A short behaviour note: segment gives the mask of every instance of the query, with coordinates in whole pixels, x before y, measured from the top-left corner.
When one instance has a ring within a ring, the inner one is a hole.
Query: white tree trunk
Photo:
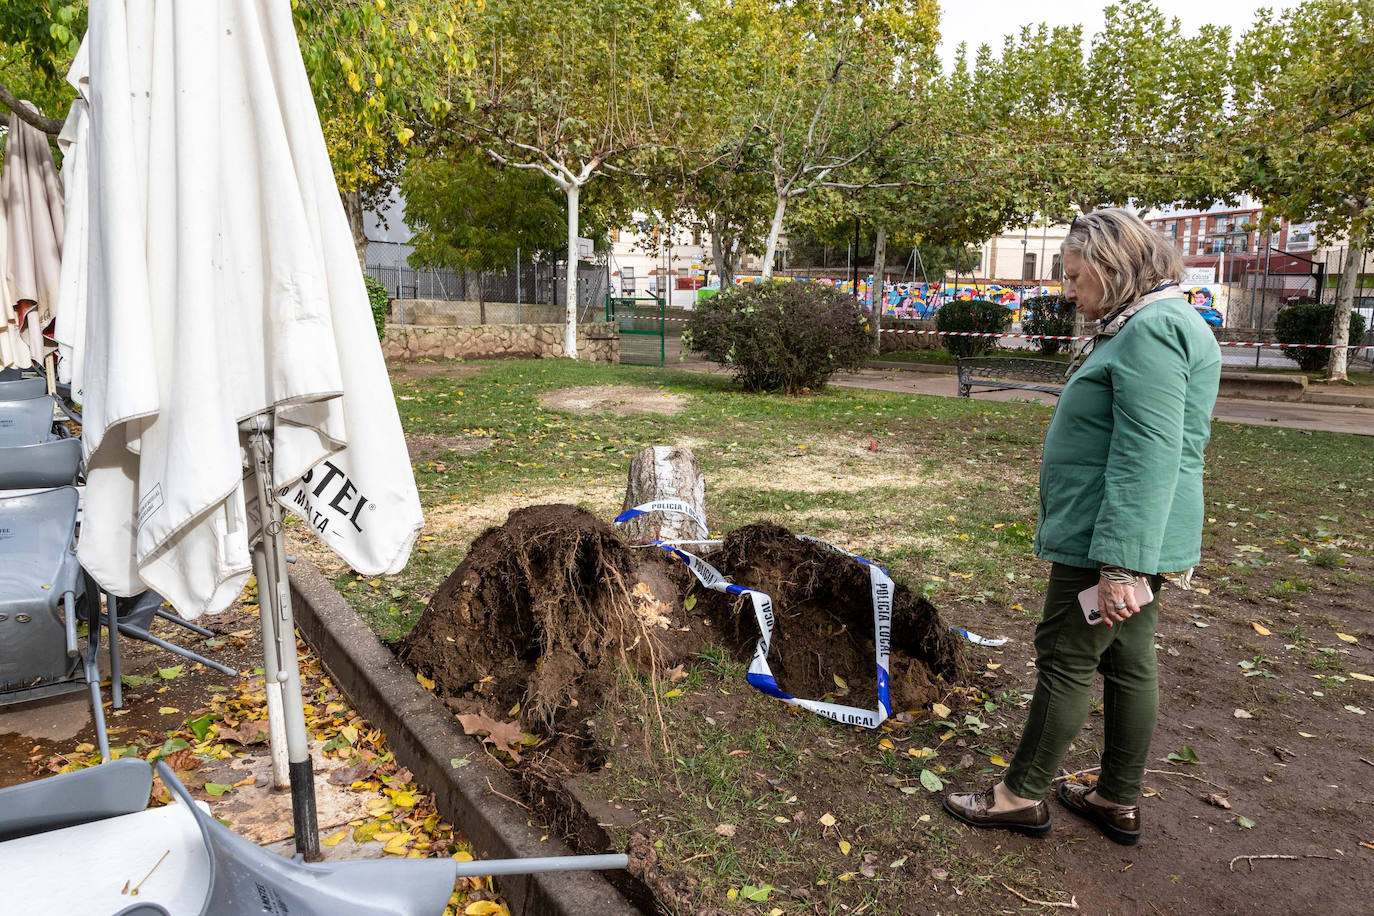
[[[875,240],[875,254],[871,295],[871,320],[873,336],[873,351],[879,354],[881,345],[881,324],[885,299],[885,278],[886,235],[884,223],[878,222]]]
[[[774,263],[781,233],[788,199],[785,193],[776,197],[774,214],[767,239],[765,254],[762,269],[762,279],[771,280],[774,273]]]
[[[690,505],[699,519],[706,520],[703,473],[689,448],[673,446],[654,446],[642,450],[632,459],[622,511],[659,500],[674,499],[683,501]],[[646,544],[658,540],[686,540],[707,538],[708,534],[704,526],[688,515],[672,512],[654,511],[627,521],[622,528],[629,544]]]
[[[565,337],[564,342],[565,356],[573,359],[577,359],[577,281],[578,253],[577,249],[580,185],[570,182],[565,188],[567,199],[568,249],[567,256],[567,277],[565,285]]]
[[[1365,239],[1352,236],[1345,263],[1342,271],[1338,290],[1331,343],[1335,345],[1348,344],[1350,319],[1357,277],[1365,254]],[[1348,347],[1339,347],[1332,350],[1327,373],[1327,381],[1347,381]]]

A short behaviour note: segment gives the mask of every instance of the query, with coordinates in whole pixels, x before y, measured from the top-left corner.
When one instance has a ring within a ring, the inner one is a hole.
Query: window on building
[[[1036,253],[1026,253],[1023,257],[1023,266],[1022,279],[1031,279],[1036,277],[1037,257]]]
[[[1050,275],[1050,279],[1055,280],[1062,280],[1062,260],[1060,254],[1052,254],[1052,265]]]

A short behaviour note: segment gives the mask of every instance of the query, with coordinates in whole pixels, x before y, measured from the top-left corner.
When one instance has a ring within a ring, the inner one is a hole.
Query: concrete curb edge
[[[360,713],[386,734],[397,760],[435,793],[438,811],[469,839],[478,858],[497,858],[568,855],[573,853],[558,837],[540,838],[550,832],[533,823],[527,811],[498,795],[518,798],[520,790],[511,775],[483,751],[478,741],[463,733],[453,715],[404,668],[326,579],[311,565],[299,561],[290,571],[292,600],[299,630],[320,657],[324,667]],[[600,873],[568,872],[501,878],[498,885],[513,914],[524,916],[584,916],[589,913],[623,916],[640,913]],[[456,769],[450,761],[462,758],[470,762]]]

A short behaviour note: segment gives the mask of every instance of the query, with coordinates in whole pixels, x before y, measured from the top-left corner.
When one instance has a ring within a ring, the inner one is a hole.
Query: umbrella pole
[[[308,861],[318,861],[321,856],[314,788],[313,770],[304,718],[304,711],[283,540],[281,511],[272,494],[271,415],[258,414],[241,425],[248,432],[262,528],[254,552],[254,564],[258,579],[259,606],[264,628],[264,668],[268,681],[268,695],[274,682],[280,685],[288,760],[296,851]]]

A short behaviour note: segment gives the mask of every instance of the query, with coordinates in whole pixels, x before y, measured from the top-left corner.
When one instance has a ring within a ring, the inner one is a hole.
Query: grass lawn
[[[744,685],[742,664],[721,650],[704,653],[662,708],[671,754],[644,752],[641,710],[607,709],[597,715],[608,762],[585,789],[604,802],[606,827],[615,843],[644,834],[679,887],[675,904],[681,912],[1020,912],[1025,898],[1063,903],[1076,896],[1089,912],[1237,911],[1258,895],[1303,892],[1332,912],[1360,912],[1359,897],[1374,894],[1374,876],[1356,861],[1374,840],[1359,805],[1374,747],[1373,631],[1368,615],[1374,557],[1374,468],[1363,438],[1216,423],[1207,468],[1207,515],[1197,593],[1169,592],[1159,626],[1162,708],[1146,805],[1147,841],[1125,854],[1056,808],[1052,840],[974,835],[939,812],[936,784],[982,788],[1011,755],[1034,676],[1031,638],[1047,570],[1031,556],[1040,453],[1049,407],[835,389],[804,397],[744,396],[723,377],[559,361],[425,364],[392,373],[427,518],[427,530],[405,573],[364,581],[321,551],[305,550],[385,639],[408,631],[476,535],[522,505],[570,501],[608,520],[621,508],[629,459],[645,446],[678,443],[692,447],[705,473],[708,519],[716,535],[750,522],[772,520],[873,559],[934,602],[948,623],[1012,639],[1003,649],[971,648],[980,672],[975,685],[950,692],[943,710],[912,710],[870,733],[790,710]],[[642,405],[677,402],[676,414],[584,414],[542,406],[541,395],[584,386]],[[1101,732],[1099,705],[1066,764],[1084,770],[1096,764]],[[1256,864],[1255,875],[1226,861],[1246,853],[1316,853],[1332,859]],[[1165,757],[1187,744],[1199,764],[1167,763]],[[1216,793],[1230,808],[1198,800]]]

